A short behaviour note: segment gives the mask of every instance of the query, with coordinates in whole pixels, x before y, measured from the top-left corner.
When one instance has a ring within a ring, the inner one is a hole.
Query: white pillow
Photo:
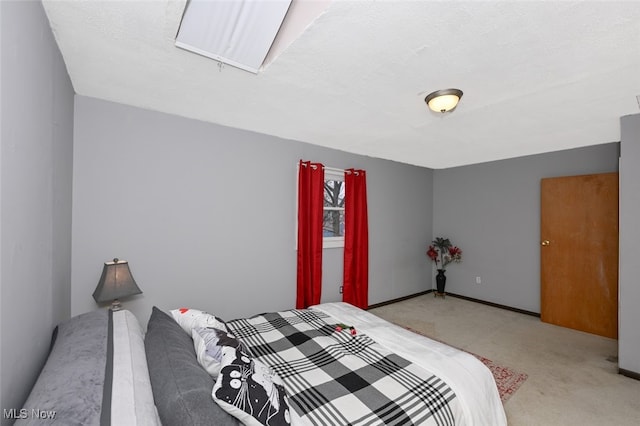
[[[212,397],[219,406],[246,425],[251,426],[267,425],[272,426],[285,426],[290,425],[291,421],[290,409],[282,380],[264,364],[252,358],[241,350],[225,346],[222,350],[222,367],[212,391]]]
[[[195,350],[199,364],[215,379],[217,378],[221,368],[222,352],[223,347],[230,347],[234,349],[239,348],[248,354],[246,347],[233,336],[226,331],[215,328],[209,328],[197,327],[192,330],[192,335]]]
[[[175,321],[184,329],[187,334],[192,335],[192,330],[196,327],[213,327],[227,331],[227,328],[223,320],[208,313],[196,309],[184,308],[171,310],[171,313]]]

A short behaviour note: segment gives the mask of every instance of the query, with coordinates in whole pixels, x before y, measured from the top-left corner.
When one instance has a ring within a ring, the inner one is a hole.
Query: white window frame
[[[340,181],[344,182],[345,178],[344,174],[344,170],[333,168],[325,167],[325,172],[324,181],[333,180]],[[323,237],[323,248],[344,248],[344,236],[340,236],[338,237]],[[323,207],[323,211],[345,211],[344,207]]]

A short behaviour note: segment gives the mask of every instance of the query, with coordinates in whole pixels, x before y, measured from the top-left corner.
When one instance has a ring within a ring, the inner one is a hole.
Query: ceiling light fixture
[[[426,96],[425,101],[428,105],[430,109],[436,112],[444,113],[453,110],[457,105],[463,93],[460,89],[446,89],[433,92]]]

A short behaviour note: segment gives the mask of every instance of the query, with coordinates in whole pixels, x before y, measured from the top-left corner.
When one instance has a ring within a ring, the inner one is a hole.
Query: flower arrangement
[[[452,262],[458,263],[461,262],[462,250],[456,246],[453,245],[448,238],[437,237],[428,248],[426,254],[431,260],[435,262],[437,269],[441,269],[444,270],[447,265]]]
[[[337,324],[336,323],[335,330],[336,332],[340,332],[343,330],[349,330],[350,334],[354,336],[357,334],[356,330],[354,326],[351,326],[341,323]]]

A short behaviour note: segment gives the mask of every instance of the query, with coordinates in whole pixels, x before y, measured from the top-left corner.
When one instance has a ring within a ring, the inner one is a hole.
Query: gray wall
[[[640,227],[638,223],[640,216],[640,150],[640,114],[621,117],[621,148],[620,171],[620,257],[619,304],[619,368],[640,374],[640,327],[640,315],[638,309],[640,302],[640,264],[638,260],[640,236]]]
[[[20,408],[41,367],[48,350],[52,331],[56,324],[70,315],[72,141],[73,127],[73,89],[40,2],[1,2],[1,72],[0,205],[0,323],[1,360],[0,365],[1,387],[0,408]],[[9,420],[3,419],[2,424],[11,424]]]
[[[295,224],[296,216],[296,164],[300,158],[339,168],[354,167],[367,169],[370,242],[370,303],[376,303],[426,290],[430,285],[430,268],[423,255],[425,242],[432,236],[432,170],[366,157],[80,96],[76,96],[75,117],[73,192],[72,314],[76,314],[97,308],[92,296],[104,262],[114,257],[128,260],[133,274],[144,294],[128,299],[125,304],[145,325],[153,305],[168,309],[184,306],[196,307],[229,318],[294,307],[296,279]],[[341,300],[338,289],[342,281],[342,249],[325,249],[322,302]]]
[[[434,171],[434,236],[448,237],[463,250],[463,262],[447,267],[447,291],[508,306],[540,313],[540,275],[539,271],[540,253],[540,178],[618,171],[619,143],[611,143],[602,145]],[[476,284],[476,276],[481,276],[481,284]]]

